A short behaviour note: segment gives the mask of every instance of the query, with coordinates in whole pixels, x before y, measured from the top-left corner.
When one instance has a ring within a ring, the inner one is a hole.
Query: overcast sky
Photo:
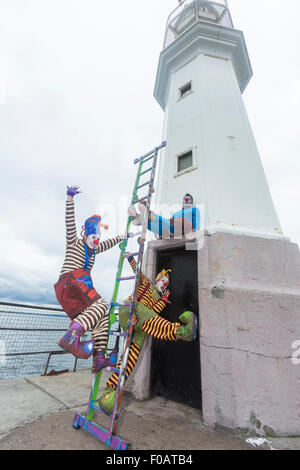
[[[133,0],[129,2],[94,0],[0,0],[0,148],[1,168],[0,299],[49,304],[56,303],[53,286],[58,277],[64,257],[65,246],[64,229],[64,205],[66,184],[78,184],[84,192],[76,198],[76,217],[79,233],[83,220],[98,211],[111,226],[104,239],[124,231],[126,211],[135,176],[134,158],[148,151],[161,142],[164,113],[153,97],[157,63],[162,46],[166,21],[169,13],[177,6],[177,0]],[[280,0],[231,0],[229,4],[235,27],[244,32],[254,74],[244,94],[244,99],[284,234],[296,243],[300,243],[299,202],[300,149],[299,115],[300,107],[299,0],[292,0],[284,3]],[[96,289],[109,301],[111,296],[119,250],[115,248],[97,258],[93,276]],[[118,207],[118,214],[112,207]]]

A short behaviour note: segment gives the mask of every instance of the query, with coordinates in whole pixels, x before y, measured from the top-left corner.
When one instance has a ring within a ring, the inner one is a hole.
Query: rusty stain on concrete
[[[233,251],[240,254],[243,253],[244,250],[241,248],[236,247],[231,250]]]
[[[215,261],[215,274],[218,275],[227,268],[227,263],[225,259],[224,258],[220,258]]]

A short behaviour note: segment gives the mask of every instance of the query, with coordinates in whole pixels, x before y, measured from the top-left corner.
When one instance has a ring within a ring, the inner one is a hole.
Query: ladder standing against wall
[[[126,378],[125,373],[134,326],[137,322],[136,311],[137,294],[144,252],[144,248],[148,224],[148,217],[153,189],[154,180],[159,150],[166,146],[166,142],[162,142],[162,144],[143,156],[134,160],[134,164],[138,164],[137,175],[132,196],[131,205],[145,201],[146,205],[144,224],[140,236],[137,240],[137,250],[132,253],[126,253],[126,249],[128,240],[121,242],[119,246],[121,250],[117,271],[114,290],[109,310],[109,330],[108,337],[117,336],[117,345],[120,337],[124,337],[122,361],[119,369],[111,367],[106,368],[119,374],[113,411],[110,417],[110,425],[108,430],[104,429],[97,424],[93,422],[94,410],[103,411],[96,403],[100,383],[102,374],[102,369],[97,373],[94,380],[87,410],[86,417],[76,413],[73,423],[73,427],[77,429],[82,428],[102,441],[109,447],[119,450],[124,450],[128,449],[130,444],[116,435],[122,397],[125,385]],[[134,285],[131,297],[131,302],[127,304],[117,302],[120,284],[120,282],[134,279]],[[112,330],[112,326],[118,319],[117,310],[123,306],[130,306],[126,332]],[[131,255],[137,257],[137,268],[134,276],[122,277],[124,259]],[[148,188],[147,196],[138,197],[138,191],[143,188]],[[148,181],[140,184],[141,177],[150,172],[150,177]],[[125,232],[129,232],[132,218],[128,217]],[[151,161],[151,166],[146,169],[142,166]]]

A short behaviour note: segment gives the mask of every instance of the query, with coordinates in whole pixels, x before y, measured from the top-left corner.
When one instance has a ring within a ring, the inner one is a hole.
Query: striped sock
[[[129,351],[127,364],[125,372],[126,380],[127,380],[129,376],[132,372],[137,362],[140,352],[140,348],[137,343],[132,343]],[[119,374],[115,372],[114,372],[108,380],[106,386],[113,390],[116,390],[118,384]],[[122,357],[118,363],[116,367],[116,368],[120,369],[122,361]]]
[[[88,307],[75,318],[75,320],[82,324],[86,331],[92,330],[106,315],[107,311],[107,303],[103,299],[99,299],[93,303],[90,307]]]
[[[99,321],[92,331],[92,339],[93,339],[95,343],[94,345],[95,351],[101,350],[105,350],[107,344],[108,336],[109,318],[107,315]]]

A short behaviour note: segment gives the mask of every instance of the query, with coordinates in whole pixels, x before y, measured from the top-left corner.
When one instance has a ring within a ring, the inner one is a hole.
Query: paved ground
[[[71,426],[75,412],[85,413],[92,377],[89,371],[80,371],[75,373],[67,373],[56,376],[0,381],[0,450],[30,449],[39,450],[71,450],[75,449],[98,450],[107,450],[107,446],[82,430],[78,431]],[[215,450],[227,449],[236,450],[246,450],[254,448],[242,440],[222,431],[218,431],[205,427],[202,422],[201,412],[186,405],[176,403],[157,397],[145,402],[135,401],[130,394],[125,394],[123,401],[119,429],[119,435],[130,442],[132,450],[194,450],[198,449]],[[104,414],[98,412],[95,416],[95,422],[107,427],[108,419]]]
[[[131,443],[131,450],[138,450],[146,449],[155,450],[183,450],[206,449],[254,449],[242,441],[228,436],[224,433],[214,431],[193,423],[189,425],[185,411],[191,411],[182,408],[174,413],[175,406],[171,403],[166,404],[164,400],[156,399],[147,403],[147,414],[143,417],[138,415],[140,406],[136,402],[132,403],[128,396],[124,399],[126,408],[123,413],[119,428],[120,435]],[[94,437],[82,431],[77,431],[71,426],[76,410],[67,410],[41,417],[33,422],[17,428],[0,440],[0,450],[20,450],[24,449],[45,450],[107,450],[107,446]],[[97,423],[104,425],[107,417],[102,416],[96,418]],[[85,408],[77,408],[76,411],[83,412]]]

